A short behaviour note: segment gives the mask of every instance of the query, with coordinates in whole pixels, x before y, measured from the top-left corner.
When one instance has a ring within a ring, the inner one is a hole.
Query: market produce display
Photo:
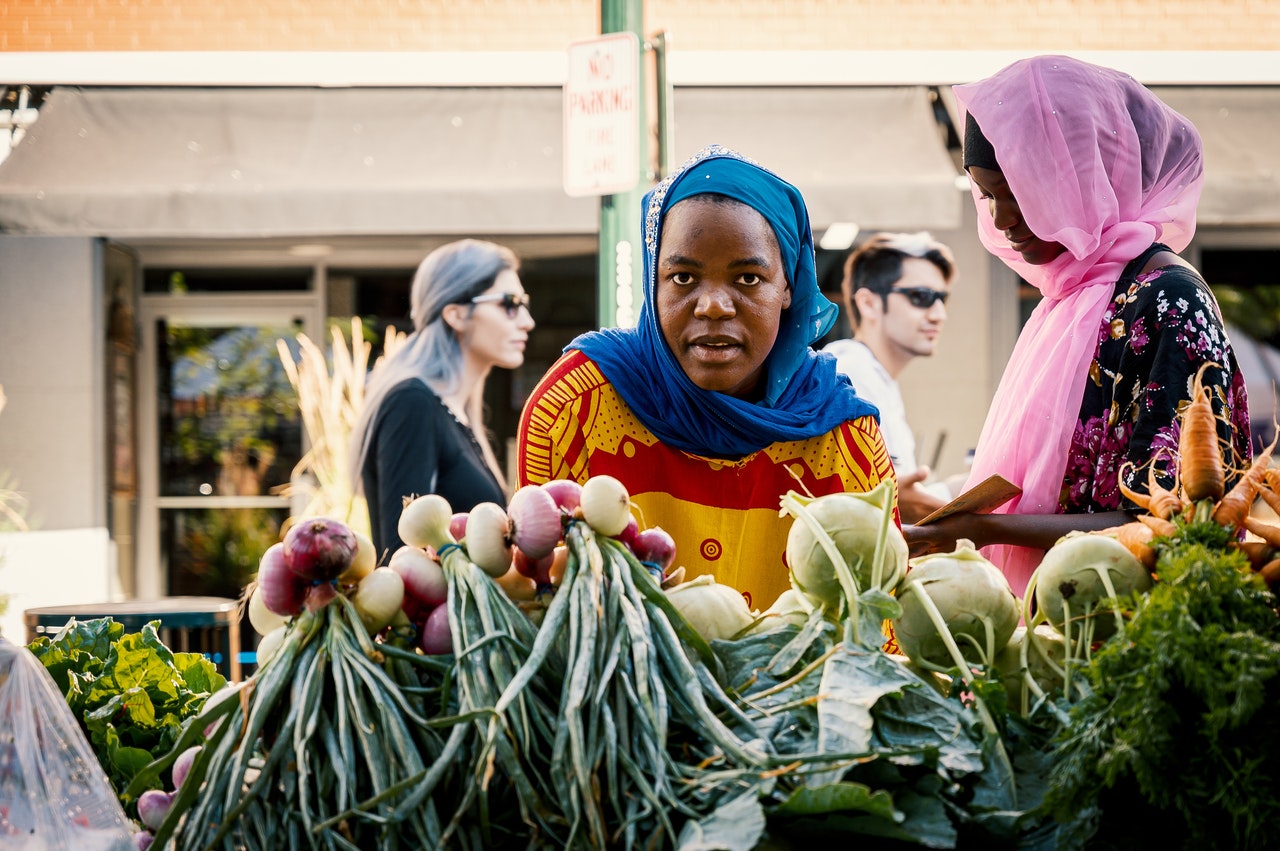
[[[1079,848],[1137,846],[1158,840],[1177,848],[1266,848],[1280,809],[1273,796],[1280,764],[1280,620],[1269,584],[1280,568],[1280,523],[1248,514],[1255,499],[1280,509],[1280,477],[1266,450],[1230,494],[1212,470],[1214,446],[1184,448],[1187,465],[1173,490],[1154,489],[1141,502],[1151,513],[1120,529],[1066,537],[1049,551],[1022,601],[973,546],[911,562],[895,518],[892,481],[858,497],[787,494],[778,507],[794,518],[787,546],[793,587],[763,611],[752,611],[738,592],[707,577],[685,578],[669,535],[643,526],[621,484],[607,476],[521,488],[506,507],[487,503],[462,516],[436,495],[407,501],[398,530],[406,545],[377,567],[359,535],[332,518],[300,518],[263,556],[256,584],[245,597],[250,620],[262,636],[257,673],[210,696],[159,757],[135,771],[123,797],[159,848],[381,848],[789,848],[803,842],[872,842],[876,848]],[[886,652],[889,625],[904,655]]]

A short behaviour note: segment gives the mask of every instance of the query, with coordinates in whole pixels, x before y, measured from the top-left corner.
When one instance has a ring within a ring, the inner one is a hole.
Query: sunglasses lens
[[[527,295],[520,295],[513,293],[504,293],[502,301],[502,305],[505,309],[509,317],[514,318],[522,307],[528,307],[528,299]]]
[[[927,288],[916,288],[905,291],[910,303],[917,308],[926,309],[931,307],[935,301],[940,301],[945,304],[947,297],[947,293]]]

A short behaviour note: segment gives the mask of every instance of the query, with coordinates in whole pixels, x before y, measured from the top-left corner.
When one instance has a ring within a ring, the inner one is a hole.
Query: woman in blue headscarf
[[[791,489],[818,494],[868,490],[893,473],[872,406],[858,397],[831,357],[810,348],[834,323],[837,308],[818,291],[809,216],[798,189],[726,147],[704,149],[644,197],[644,298],[637,327],[588,333],[574,340],[532,393],[521,418],[518,453],[520,484],[609,474],[624,482],[646,526],[663,526],[677,542],[677,561],[692,576],[708,573],[745,593],[754,605],[769,606],[789,585],[783,557],[790,518],[779,517],[779,498]]]

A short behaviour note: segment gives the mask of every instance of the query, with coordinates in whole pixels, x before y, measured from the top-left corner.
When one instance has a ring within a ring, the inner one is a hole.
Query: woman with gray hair
[[[404,497],[432,493],[442,494],[457,511],[467,511],[482,501],[506,502],[506,485],[483,424],[483,385],[493,367],[513,369],[522,365],[528,335],[535,325],[528,308],[529,300],[518,276],[519,261],[511,249],[489,242],[465,239],[436,248],[420,263],[411,288],[411,318],[415,328],[401,349],[370,378],[364,411],[353,433],[355,476],[367,497],[374,545],[380,555],[403,546],[396,531]]]

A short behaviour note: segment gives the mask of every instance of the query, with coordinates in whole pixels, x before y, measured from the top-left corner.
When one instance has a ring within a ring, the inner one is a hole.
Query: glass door
[[[262,553],[279,538],[280,527],[289,514],[288,488],[291,472],[304,452],[304,435],[296,398],[281,361],[280,340],[296,355],[299,331],[315,339],[321,323],[313,297],[240,296],[230,305],[225,297],[186,296],[143,299],[141,369],[140,396],[140,490],[138,596],[144,599],[172,595],[234,597],[255,572]]]

